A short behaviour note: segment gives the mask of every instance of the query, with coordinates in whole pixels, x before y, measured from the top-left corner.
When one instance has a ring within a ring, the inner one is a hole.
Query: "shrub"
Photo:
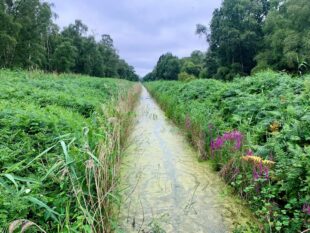
[[[191,81],[196,79],[197,78],[193,75],[191,75],[185,72],[181,72],[180,74],[179,72],[178,79],[179,81],[183,81],[186,82]]]

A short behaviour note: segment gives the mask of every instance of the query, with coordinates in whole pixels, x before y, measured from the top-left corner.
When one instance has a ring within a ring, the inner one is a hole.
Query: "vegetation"
[[[310,163],[309,76],[302,76],[309,72],[309,32],[310,6],[306,0],[223,0],[221,7],[215,10],[209,27],[197,24],[196,33],[205,37],[210,47],[206,53],[195,51],[189,57],[180,59],[169,53],[162,56],[152,72],[145,77],[143,81],[178,80],[182,82],[170,81],[147,82],[146,86],[162,106],[168,115],[186,130],[191,141],[200,153],[200,158],[210,160],[215,168],[227,182],[233,186],[240,196],[246,199],[264,225],[261,231],[268,232],[296,232],[310,229]],[[268,69],[289,73],[294,76],[269,71],[261,72]],[[162,57],[173,59],[173,64]],[[298,79],[293,77],[299,75]]]
[[[232,80],[236,75],[245,76],[269,68],[278,71],[285,71],[294,74],[302,75],[310,71],[310,48],[309,44],[310,26],[310,7],[307,0],[223,0],[221,7],[213,12],[213,16],[209,27],[199,24],[197,25],[196,30],[197,34],[205,36],[209,46],[209,50],[205,53],[195,51],[190,58],[184,58],[187,62],[184,64],[180,58],[181,70],[175,69],[176,74],[167,77],[162,73],[168,73],[172,68],[167,60],[160,60],[154,70],[143,79],[147,81],[166,79],[168,80],[176,78],[180,72],[186,72],[190,75],[202,78],[213,78],[223,80]],[[160,68],[161,72],[156,71]]]
[[[219,79],[231,80],[236,74],[249,74],[256,64],[255,63],[254,58],[259,50],[263,45],[263,28],[264,20],[270,8],[270,1],[266,0],[260,0],[256,1],[250,0],[225,0],[219,9],[216,9],[213,13],[213,17],[210,26],[210,33],[204,26],[200,25],[197,26],[197,34],[205,34],[210,47],[206,55],[205,66],[208,78],[214,76]]]
[[[42,232],[110,232],[114,223],[111,203],[118,201],[113,193],[121,151],[127,135],[131,118],[131,112],[137,96],[138,88],[133,89],[133,83],[119,80],[93,78],[75,75],[73,73],[138,81],[138,77],[133,68],[120,58],[110,35],[102,35],[99,40],[88,33],[88,27],[78,20],[61,30],[52,20],[57,17],[52,10],[52,4],[39,0],[0,0],[0,70],[0,89],[0,194],[0,231],[13,232],[17,231]],[[47,75],[41,72],[10,71],[6,69],[17,70],[40,70],[55,73]],[[60,75],[56,73],[69,73]]]
[[[157,79],[173,80],[177,80],[178,79],[178,75],[180,72],[180,66],[179,59],[175,56],[174,56],[170,53],[168,53],[161,56],[158,61],[156,67],[153,72],[147,75],[144,80],[147,81],[151,81]]]
[[[270,232],[299,232],[310,228],[310,124],[310,76],[294,78],[286,74],[270,72],[257,73],[253,77],[237,78],[232,82],[226,83],[215,79],[203,80],[195,80],[190,82],[168,81],[146,82],[147,88],[158,101],[168,116],[184,128],[191,141],[199,150],[201,159],[208,159],[219,173],[236,191],[242,198],[246,199],[263,224],[261,231]]]
[[[57,17],[52,10],[52,4],[41,0],[0,0],[0,193],[0,231],[63,232],[109,232],[115,228],[111,203],[118,202],[118,196],[113,193],[120,157],[132,117],[131,112],[140,89],[131,82],[140,80],[133,67],[119,56],[111,36],[105,34],[98,38],[88,33],[88,27],[79,20],[61,29],[52,21]],[[205,37],[210,46],[207,52],[195,51],[189,56],[181,59],[170,53],[162,54],[152,72],[143,77],[145,81],[153,81],[145,85],[171,118],[184,128],[189,138],[200,154],[200,159],[208,159],[224,180],[232,186],[241,197],[247,200],[262,223],[261,232],[308,232],[310,227],[310,76],[305,75],[310,72],[310,5],[307,0],[223,0],[221,7],[214,11],[210,26],[197,25],[196,33]],[[118,78],[114,79],[92,78],[88,76]],[[278,72],[264,71],[270,69]]]
[[[194,51],[191,56],[180,59],[178,57],[174,56],[170,53],[165,54],[160,57],[153,71],[145,76],[143,79],[144,81],[165,80],[173,80],[184,79],[185,76],[189,76],[191,78],[198,78],[202,69],[204,54],[199,51]]]
[[[224,0],[220,9],[214,11],[209,33],[206,27],[199,25],[196,31],[200,34],[206,34],[210,47],[206,55],[205,66],[208,71],[206,76],[220,79],[231,80],[236,74],[245,75],[250,74],[251,72],[269,68],[280,71],[286,71],[296,74],[304,73],[309,71],[309,46],[307,40],[310,30],[309,24],[310,8],[308,2],[304,0],[261,0],[257,1],[249,0]]]
[[[264,24],[264,47],[258,54],[255,59],[258,63],[255,70],[265,69],[266,67],[278,70],[284,70],[289,72],[301,74],[309,72],[310,66],[310,47],[309,43],[310,27],[310,9],[309,2],[305,0],[289,1],[280,2],[279,5],[270,12]]]
[[[138,77],[135,72],[133,67],[128,65],[124,60],[120,59],[119,55],[114,47],[112,38],[108,35],[102,35],[101,40],[97,42],[93,35],[87,35],[88,27],[78,20],[66,27],[61,31],[57,25],[53,22],[53,18],[57,16],[52,12],[52,5],[44,1],[36,0],[18,0],[14,1],[10,0],[0,0],[0,68],[9,68],[38,69],[47,71],[66,72],[71,72],[100,77],[114,77],[136,81]]]
[[[4,231],[10,226],[10,232],[21,228],[30,232],[108,232],[113,222],[110,202],[116,202],[112,193],[115,183],[118,162],[128,129],[131,117],[131,110],[135,101],[137,90],[132,90],[134,84],[124,80],[92,78],[69,74],[59,75],[36,72],[29,72],[1,70],[0,75],[0,182],[0,231]]]

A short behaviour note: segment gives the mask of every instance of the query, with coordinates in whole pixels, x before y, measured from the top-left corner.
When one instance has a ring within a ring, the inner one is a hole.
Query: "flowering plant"
[[[234,148],[235,150],[239,150],[241,148],[243,139],[243,136],[241,132],[235,130],[235,131],[225,133],[214,140],[211,140],[211,144],[210,146],[212,151],[222,149],[225,143],[226,142],[230,141],[234,141],[235,143]]]

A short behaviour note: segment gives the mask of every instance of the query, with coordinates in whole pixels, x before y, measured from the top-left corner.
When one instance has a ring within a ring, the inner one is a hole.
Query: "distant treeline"
[[[265,69],[272,69],[278,71],[282,71],[294,74],[303,74],[310,71],[310,4],[309,0],[224,0],[220,8],[215,10],[209,27],[199,24],[196,29],[197,34],[205,36],[209,46],[208,52],[204,53],[194,52],[191,57],[181,59],[181,60],[169,53],[162,55],[153,71],[144,78],[144,80],[173,79],[177,79],[186,80],[196,78],[213,78],[225,80],[231,80],[237,75],[247,75]],[[197,54],[199,58],[197,61]]]
[[[102,35],[100,41],[97,41],[93,35],[87,34],[89,28],[79,20],[61,30],[53,21],[56,16],[51,9],[52,5],[46,2],[38,0],[0,0],[0,68],[40,69],[51,72],[71,72],[101,77],[110,77],[121,78],[131,80],[139,80],[135,72],[133,67],[128,65],[124,60],[120,58],[113,44],[112,38],[108,35]]]

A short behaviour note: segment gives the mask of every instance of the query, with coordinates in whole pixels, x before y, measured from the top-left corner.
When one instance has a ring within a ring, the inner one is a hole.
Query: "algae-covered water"
[[[121,172],[121,186],[122,202],[120,210],[120,232],[159,232],[210,233],[232,232],[236,225],[242,225],[251,221],[249,212],[236,198],[232,196],[223,182],[211,169],[208,164],[198,162],[196,153],[190,146],[178,128],[169,121],[159,107],[150,96],[147,90],[143,88],[139,104],[137,108],[137,120],[126,156],[123,161]]]

